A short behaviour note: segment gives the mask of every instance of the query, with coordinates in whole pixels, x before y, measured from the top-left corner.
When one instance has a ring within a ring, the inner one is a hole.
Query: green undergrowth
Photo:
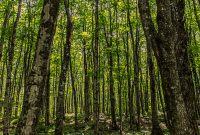
[[[64,135],[94,135],[94,126],[93,121],[91,121],[87,123],[84,122],[84,120],[83,116],[79,115],[78,118],[78,124],[77,129],[75,129],[74,120],[74,115],[72,114],[68,114],[66,117],[64,125]],[[123,135],[151,135],[151,127],[150,118],[146,117],[144,117],[143,119],[142,117],[141,129],[140,131],[132,130],[129,129],[129,127],[128,118],[123,118]],[[120,134],[119,130],[113,130],[110,126],[111,120],[109,116],[106,116],[102,114],[100,115],[99,130],[99,131],[101,135],[120,135]],[[52,119],[50,120],[50,124],[49,126],[45,126],[44,122],[44,118],[40,118],[40,122],[37,127],[37,135],[54,135],[55,125],[54,126],[55,120],[56,119]],[[14,135],[15,133],[15,129],[17,124],[18,118],[15,118],[11,120],[11,124],[10,135]],[[165,127],[163,130],[163,131],[165,135],[168,135],[168,131]],[[2,122],[1,125],[1,129],[0,134],[2,134]]]

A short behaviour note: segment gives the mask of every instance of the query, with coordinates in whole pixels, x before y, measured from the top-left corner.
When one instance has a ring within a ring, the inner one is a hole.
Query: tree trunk
[[[36,134],[36,126],[38,121],[38,117],[40,113],[40,111],[42,107],[42,94],[44,89],[44,85],[45,79],[48,73],[47,71],[50,55],[53,39],[55,33],[57,16],[58,16],[59,2],[60,4],[59,0],[44,0],[43,8],[41,16],[41,20],[36,47],[36,50],[33,64],[27,83],[28,98],[27,96],[28,101],[26,106],[23,106],[24,113],[21,114],[17,127],[16,132],[19,135]]]
[[[45,126],[48,127],[50,123],[49,121],[50,109],[50,64],[49,62],[48,71],[48,75],[46,76],[45,85],[45,91],[44,89],[45,96],[43,97],[45,97],[44,101],[45,99],[44,103],[46,103],[44,105],[45,109],[44,107],[45,111]]]
[[[194,13],[195,17],[198,27],[199,31],[200,29],[200,21],[198,15],[197,9],[196,0],[192,0],[193,4]],[[199,1],[200,1],[200,0],[199,0]]]
[[[134,43],[132,43],[133,49],[134,55],[133,53],[134,65],[134,88],[136,92],[136,98],[137,114],[137,124],[136,124],[138,132],[140,129],[140,111],[141,107],[140,105],[140,101],[141,95],[140,97],[139,82],[139,43],[140,45],[139,40],[139,27],[137,23],[136,34],[136,42],[135,46]],[[133,32],[130,32],[132,36],[131,36],[133,39]],[[136,16],[138,16],[137,13],[139,11],[136,11]],[[132,42],[135,42],[133,40],[132,38]],[[130,26],[131,28],[131,25]]]
[[[156,92],[156,88],[155,84],[156,86],[155,75],[155,70],[153,61],[152,56],[151,46],[150,42],[149,45],[147,42],[147,46],[148,60],[149,71],[150,81],[151,97],[151,103],[152,119],[152,130],[151,135],[163,135],[163,133],[159,125],[158,117],[157,108]]]
[[[117,129],[115,109],[115,100],[114,85],[113,70],[113,61],[112,46],[113,42],[112,38],[113,34],[112,17],[112,12],[110,8],[109,13],[109,18],[110,26],[109,39],[107,33],[105,26],[106,28],[106,24],[104,24],[104,33],[107,46],[108,50],[109,50],[108,55],[108,59],[109,75],[109,85],[110,95],[111,113],[112,123],[112,127],[113,129]]]
[[[4,41],[6,30],[9,20],[11,12],[12,4],[14,2],[8,1],[8,4],[5,10],[5,17],[3,22],[1,35],[0,40],[0,63],[2,58],[3,53],[3,49]]]
[[[148,63],[149,65],[148,59],[148,55],[147,53],[146,67],[146,76],[145,89],[144,95],[145,105],[145,111],[148,115],[149,111],[149,89],[148,91],[149,87],[149,67]]]
[[[75,130],[79,129],[78,128],[78,116],[77,118],[78,112],[78,108],[77,95],[77,91],[75,87],[75,82],[73,72],[72,65],[71,56],[70,59],[70,71],[71,79],[72,85],[71,83],[72,87],[72,91],[73,99],[74,110],[74,114],[75,118],[74,116],[75,126]]]
[[[88,122],[90,119],[90,102],[89,104],[90,99],[90,95],[89,80],[88,70],[87,57],[86,42],[86,41],[87,40],[83,39],[83,51],[84,67],[84,101],[85,105],[84,106],[85,118],[85,122]],[[85,27],[86,23],[83,27],[83,31],[86,31],[86,25]]]
[[[117,83],[118,89],[118,100],[119,114],[119,118],[120,122],[119,120],[120,125],[119,123],[120,131],[120,135],[122,135],[122,126],[123,128],[122,123],[122,84],[121,77],[121,73],[120,64],[121,66],[120,60],[120,56],[121,56],[119,52],[120,52],[119,47],[119,38],[118,40],[119,36],[119,31],[117,30],[116,34],[116,38],[117,54],[117,75],[118,85]],[[117,7],[118,9],[117,4],[115,8],[116,16],[116,20],[115,18],[116,22],[116,27],[119,27],[118,18],[118,11]]]
[[[179,68],[176,66],[180,63],[177,61],[177,56],[175,51],[175,46],[177,42],[177,35],[176,30],[178,26],[176,28],[176,23],[173,19],[173,9],[178,9],[175,1],[166,0],[164,1],[157,1],[157,15],[158,33],[157,33],[152,20],[149,7],[149,4],[147,0],[139,0],[139,6],[141,18],[147,42],[151,43],[157,60],[161,75],[162,81],[162,85],[164,92],[165,99],[167,112],[167,115],[169,122],[170,133],[173,135],[196,135],[196,130],[190,126],[190,118],[189,118],[182,94],[182,89],[180,80],[179,75]],[[189,106],[186,107],[189,108]]]
[[[176,31],[178,35],[176,43],[175,51],[176,55],[178,71],[180,80],[181,89],[183,96],[184,102],[186,107],[187,115],[188,118],[190,123],[189,125],[192,130],[193,134],[196,135],[198,134],[198,130],[197,121],[196,122],[197,116],[195,102],[195,92],[192,74],[188,53],[188,34],[185,28],[185,4],[184,0],[179,0],[176,4],[175,2],[175,7],[177,7],[173,14],[175,16],[174,21],[176,27]]]
[[[130,120],[129,119],[130,128],[133,129],[133,124],[135,124],[135,115],[133,103],[133,97],[131,95],[133,94],[133,90],[131,90],[131,80],[130,73],[130,69],[129,65],[130,67],[129,60],[130,60],[129,55],[129,50],[128,35],[128,31],[127,34],[127,38],[126,42],[124,38],[123,41],[124,39],[124,48],[126,51],[125,50],[126,58],[126,64],[127,80],[128,96],[128,107],[129,111],[128,109],[129,114]]]
[[[3,68],[1,70],[1,74],[0,87],[0,98],[2,99],[3,95],[4,83],[4,78],[5,64],[6,66],[5,62],[1,63],[3,64],[1,68]],[[3,105],[4,101],[3,100],[0,100],[0,116],[2,116],[3,112],[2,114]]]
[[[18,10],[15,22],[13,27],[11,39],[9,42],[8,48],[8,52],[7,69],[6,86],[5,94],[4,99],[4,109],[3,126],[3,133],[4,135],[8,135],[9,134],[10,120],[10,119],[12,115],[11,110],[12,112],[12,73],[13,65],[12,67],[14,56],[14,51],[16,38],[17,28],[21,13],[22,1],[23,0],[19,0],[18,3]]]
[[[67,0],[64,1],[65,5],[65,8],[67,16],[67,26],[66,43],[64,47],[64,53],[61,68],[61,72],[59,80],[58,94],[57,101],[56,118],[56,122],[55,135],[62,135],[63,133],[63,127],[64,129],[63,121],[65,116],[64,105],[64,95],[65,91],[66,77],[67,72],[70,60],[70,54],[71,42],[71,38],[72,34],[73,26],[71,19],[71,17],[69,9],[69,1]]]
[[[95,127],[94,134],[97,135],[99,134],[99,126],[98,128],[99,122],[99,50],[98,52],[99,44],[99,8],[98,10],[99,4],[99,0],[95,0],[95,36],[94,40],[95,40],[93,52],[94,71],[94,79],[93,83],[94,89],[93,88],[94,92],[93,98],[94,102],[93,100],[94,106],[93,104],[94,117]]]
[[[16,100],[15,111],[15,117],[18,117],[18,111],[19,107],[18,109],[20,100],[20,94],[22,85],[23,71],[21,76],[20,74],[20,76],[18,85],[17,94]]]
[[[200,107],[199,109],[200,103],[200,86],[199,77],[197,72],[195,60],[192,50],[190,48],[189,52],[189,56],[192,69],[194,80],[195,86],[196,98],[195,96],[196,103],[195,101],[196,105],[196,109],[199,117],[200,113]],[[193,32],[194,41],[194,45],[197,46],[197,43],[195,33]],[[193,38],[191,37],[190,37],[191,39]]]

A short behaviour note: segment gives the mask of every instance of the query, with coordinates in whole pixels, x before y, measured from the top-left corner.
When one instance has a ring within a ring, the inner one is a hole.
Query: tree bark
[[[120,125],[119,123],[120,131],[120,135],[122,135],[122,127],[123,129],[122,120],[122,84],[121,77],[121,73],[120,64],[121,66],[120,58],[121,54],[120,56],[119,41],[119,31],[117,28],[116,37],[117,55],[117,75],[118,85],[117,83],[118,89],[118,99],[119,115],[119,121]],[[115,8],[116,16],[115,22],[116,20],[116,27],[119,27],[119,23],[118,22],[119,19],[118,16],[119,18],[118,13],[118,8],[116,4]]]
[[[13,65],[12,67],[14,56],[14,51],[16,38],[17,28],[21,13],[22,1],[23,0],[19,0],[18,3],[18,9],[16,19],[14,23],[13,29],[12,31],[12,35],[9,42],[8,48],[8,52],[7,69],[6,85],[6,89],[4,98],[4,109],[3,126],[3,133],[4,135],[8,135],[9,134],[10,120],[10,119],[12,115],[12,83],[12,75]]]
[[[57,101],[56,118],[56,124],[55,135],[62,135],[63,133],[63,127],[64,129],[63,121],[65,116],[64,105],[64,95],[66,80],[66,76],[70,61],[70,56],[71,42],[71,38],[73,30],[73,26],[69,9],[69,1],[67,0],[64,1],[65,5],[65,8],[67,16],[67,25],[66,29],[67,29],[66,39],[66,43],[64,47],[64,53],[61,68],[61,72],[59,80],[58,94]]]
[[[179,72],[177,58],[175,47],[177,40],[178,34],[177,36],[176,30],[178,26],[176,26],[176,22],[173,22],[173,10],[178,9],[176,1],[165,0],[157,1],[157,16],[158,32],[156,32],[151,16],[149,6],[148,0],[139,0],[139,6],[141,18],[147,42],[151,43],[157,60],[161,75],[162,81],[162,85],[164,92],[166,107],[167,111],[167,115],[169,122],[170,133],[173,135],[196,135],[196,130],[190,124],[190,119],[188,116],[188,112],[185,105],[184,101],[184,97],[182,95],[182,89],[180,80],[179,76]],[[187,108],[191,108],[188,105]]]
[[[44,0],[43,8],[41,16],[41,21],[38,36],[36,47],[36,50],[33,64],[27,83],[27,92],[28,90],[27,104],[29,105],[23,106],[24,113],[21,114],[17,127],[16,132],[16,134],[21,135],[32,135],[36,134],[36,126],[38,122],[38,117],[40,113],[40,111],[42,107],[42,94],[44,89],[44,85],[45,79],[48,73],[47,71],[50,55],[53,39],[55,33],[57,16],[58,16],[59,4],[59,0]]]
[[[75,87],[75,82],[73,72],[72,65],[71,56],[70,58],[70,71],[71,79],[72,85],[71,83],[72,87],[72,92],[73,98],[74,112],[74,116],[75,126],[75,130],[79,129],[78,128],[78,108],[77,95],[77,91]]]
[[[137,124],[136,124],[138,132],[140,129],[140,114],[141,110],[140,112],[141,107],[140,102],[141,94],[140,96],[139,81],[139,43],[140,45],[139,40],[139,27],[137,23],[136,34],[136,42],[135,46],[134,43],[132,43],[133,49],[134,55],[133,53],[134,65],[134,87],[136,94],[136,98],[137,114]],[[136,17],[138,18],[137,12],[139,11],[136,8]],[[131,36],[133,39],[133,32],[130,32],[132,36]],[[132,38],[132,42],[135,42],[133,40]],[[129,22],[130,24],[130,21]],[[130,26],[131,28],[131,25]]]
[[[85,122],[88,122],[90,119],[90,102],[89,104],[90,98],[90,92],[89,79],[88,70],[87,55],[86,43],[86,39],[83,39],[83,53],[84,69],[84,101],[85,105],[84,106],[85,118]],[[86,31],[86,27],[85,25],[87,24],[84,24],[83,29],[83,31]]]
[[[152,55],[151,44],[149,43],[147,43],[147,47],[148,59],[149,75],[150,77],[150,81],[151,97],[151,103],[152,119],[152,130],[151,135],[163,135],[163,133],[159,125],[158,116],[157,110],[156,89],[155,73],[154,63],[153,62]]]
[[[188,118],[190,123],[189,125],[192,130],[193,130],[193,134],[196,135],[198,134],[197,117],[195,102],[195,90],[193,80],[192,73],[190,65],[189,57],[188,52],[189,54],[188,47],[188,32],[186,31],[185,24],[185,4],[184,0],[180,0],[176,2],[174,6],[176,7],[174,11],[172,12],[174,16],[173,20],[176,27],[176,33],[178,34],[177,36],[175,50],[177,62],[178,71],[179,75],[180,83],[184,101],[186,107],[187,115]]]
[[[111,108],[110,106],[111,112],[112,124],[112,128],[115,129],[117,129],[116,116],[115,107],[116,105],[114,89],[114,85],[113,70],[113,57],[112,50],[113,34],[112,17],[112,12],[110,8],[109,13],[109,20],[110,24],[109,24],[110,29],[109,33],[109,37],[108,38],[107,32],[105,26],[106,28],[106,24],[104,24],[104,33],[107,46],[108,50],[109,50],[108,53],[108,59],[109,75],[109,84],[110,96],[110,100]]]
[[[99,0],[95,0],[95,33],[94,31],[95,35],[94,41],[95,41],[93,50],[93,54],[94,70],[94,80],[93,84],[94,88],[93,90],[94,90],[93,100],[94,106],[93,104],[94,117],[95,127],[94,134],[97,135],[99,134],[99,126],[98,128],[99,122],[99,7],[98,9],[99,5]]]

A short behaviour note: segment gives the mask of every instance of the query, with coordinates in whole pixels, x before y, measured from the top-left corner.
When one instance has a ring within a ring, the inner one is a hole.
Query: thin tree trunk
[[[198,16],[197,9],[196,0],[192,0],[193,4],[194,13],[195,17],[199,30],[200,30],[200,21]],[[199,1],[200,3],[200,0]]]
[[[136,124],[138,132],[140,129],[140,111],[141,107],[140,104],[140,100],[141,96],[140,98],[139,82],[139,43],[140,45],[139,40],[139,27],[137,23],[136,34],[136,42],[135,47],[133,44],[135,43],[132,43],[132,46],[134,46],[133,49],[134,55],[133,53],[134,61],[134,88],[136,92],[136,98],[137,114],[137,124]],[[132,36],[131,36],[133,39],[133,32],[130,32]],[[138,18],[137,12],[138,12],[136,8],[136,15]],[[129,23],[130,27],[132,26]],[[133,40],[132,38],[132,42],[134,42]]]
[[[112,123],[112,127],[113,129],[117,129],[116,119],[115,110],[115,100],[114,85],[113,70],[113,61],[112,46],[113,42],[112,44],[113,40],[112,39],[113,34],[112,30],[113,32],[112,19],[112,13],[110,8],[109,12],[110,26],[110,32],[109,34],[110,38],[108,38],[105,24],[104,25],[104,33],[107,46],[108,50],[109,50],[108,54],[108,58],[109,74],[109,84],[110,96],[110,100],[111,108],[110,106],[111,111]]]
[[[124,39],[124,48],[126,51],[125,50],[126,56],[126,65],[127,79],[127,83],[128,87],[127,85],[128,91],[128,109],[130,120],[129,119],[130,128],[133,129],[133,124],[135,124],[135,113],[133,105],[133,99],[131,95],[132,95],[133,91],[131,89],[131,82],[130,71],[129,64],[130,66],[129,62],[130,58],[129,57],[129,50],[128,35],[128,31],[127,33],[127,38],[126,42],[124,38],[123,41]]]
[[[151,103],[152,119],[152,130],[151,135],[163,135],[163,133],[159,125],[157,109],[156,91],[156,87],[155,74],[155,70],[153,61],[152,57],[151,44],[148,44],[147,42],[148,61],[149,71],[150,81],[151,97]]]
[[[105,115],[105,72],[103,68],[102,71],[102,111]],[[105,66],[105,61],[103,61],[103,62]]]
[[[78,109],[77,96],[77,91],[75,87],[75,82],[73,72],[72,65],[71,56],[70,58],[70,73],[71,77],[72,89],[73,100],[74,110],[74,114],[75,118],[74,116],[75,124],[75,130],[79,129],[78,128],[78,115],[77,117],[78,113]]]
[[[196,92],[195,90],[196,94],[196,99],[195,97],[196,103],[196,107],[198,115],[199,117],[200,111],[199,107],[200,105],[200,86],[199,77],[197,72],[196,65],[193,53],[191,49],[189,51],[190,64],[191,63],[194,80],[195,86]],[[194,41],[194,45],[197,46],[197,43],[195,33],[193,32]],[[191,37],[190,37],[191,39],[193,38]]]
[[[23,72],[22,70],[22,74],[20,76],[18,85],[17,94],[16,100],[15,111],[15,117],[19,116],[18,115],[19,105],[20,99],[20,95],[22,84]]]
[[[0,40],[0,63],[2,58],[3,52],[3,48],[5,36],[6,30],[9,20],[11,12],[12,4],[12,2],[10,1],[8,1],[8,4],[5,10],[5,17],[3,22],[1,35]]]
[[[73,30],[73,26],[69,9],[69,1],[67,0],[64,1],[65,5],[65,8],[67,16],[67,26],[66,43],[64,47],[64,54],[61,67],[61,72],[59,80],[58,94],[57,101],[56,118],[56,122],[55,135],[62,135],[63,133],[63,129],[64,127],[63,122],[65,114],[64,107],[64,95],[65,91],[66,77],[67,72],[70,60],[70,56],[71,42],[71,38]]]
[[[162,94],[161,90],[161,86],[160,75],[159,71],[157,71],[158,80],[157,78],[158,82],[157,81],[158,89],[158,90],[160,101],[162,107],[162,111],[164,115],[164,119],[167,126],[169,129],[169,124],[170,126],[169,121],[168,119],[167,119],[165,107]]]
[[[146,65],[146,76],[145,89],[144,95],[145,105],[145,111],[148,115],[149,111],[149,89],[148,91],[149,87],[149,67],[148,62],[149,64],[148,60],[148,56],[147,54],[147,58],[146,62],[147,60]]]
[[[4,99],[5,97],[4,104],[4,109],[3,126],[3,133],[4,135],[8,135],[9,134],[10,120],[10,119],[12,115],[11,110],[12,112],[12,71],[13,67],[12,65],[14,57],[14,51],[16,38],[17,28],[21,13],[22,1],[23,0],[19,0],[18,3],[18,9],[16,19],[14,23],[14,24],[12,32],[11,41],[9,41],[8,49],[8,53],[7,70],[6,85],[6,89]]]
[[[95,40],[93,52],[93,57],[94,61],[93,59],[94,65],[94,80],[93,84],[94,88],[93,91],[94,89],[93,101],[94,99],[93,103],[94,105],[93,104],[94,111],[93,109],[94,113],[94,119],[95,125],[94,134],[97,135],[99,134],[99,126],[98,128],[99,122],[99,58],[98,56],[99,52],[98,47],[99,49],[99,7],[98,9],[99,5],[99,0],[95,0],[95,36],[94,40]]]
[[[48,68],[48,73],[46,77],[45,84],[45,91],[44,89],[45,97],[44,95],[45,99],[44,98],[45,102],[44,100],[45,105],[44,103],[45,111],[45,126],[48,127],[50,123],[49,119],[50,115],[50,62]]]
[[[3,68],[2,66],[1,76],[0,89],[0,98],[2,99],[3,96],[4,82],[4,78],[5,64],[6,66],[5,62],[2,63],[3,65],[2,64]],[[0,115],[1,117],[3,113],[2,112],[3,104],[4,102],[2,101],[4,100],[0,100]]]
[[[130,29],[131,43],[133,51],[133,55],[134,67],[134,80],[132,90],[130,93],[130,99],[131,101],[129,102],[133,102],[133,98],[134,92],[132,91],[136,90],[136,102],[138,119],[137,119],[138,121],[136,123],[137,130],[141,129],[140,128],[140,104],[139,99],[140,101],[139,90],[139,76],[138,72],[139,74],[138,67],[138,46],[136,45],[135,44],[133,30],[131,21],[130,16],[131,16],[130,13],[130,7],[129,0],[127,0],[127,6],[128,4],[127,11],[127,17],[128,25]],[[133,103],[129,103],[129,107],[130,109],[129,108],[130,113],[133,113]],[[133,119],[133,115],[131,116],[130,114],[131,121],[135,121]],[[131,125],[131,129],[133,128]],[[127,41],[128,43],[128,40]],[[128,48],[127,49],[128,51]]]
[[[15,66],[16,64],[15,68],[12,81],[12,92],[11,96],[12,94],[12,99],[10,100],[14,101],[14,99],[16,95],[16,87],[18,86],[17,81],[17,75],[19,71],[18,68],[19,70],[19,65],[22,63],[20,63],[22,55],[23,45],[24,40],[22,40],[20,48],[20,52],[17,60]],[[12,101],[11,104],[11,116],[13,111],[14,113],[13,109],[14,110],[13,106],[13,102]]]
[[[87,40],[83,39],[83,51],[84,67],[84,101],[85,105],[84,106],[85,118],[85,122],[87,122],[91,119],[89,118],[90,116],[90,102],[89,104],[90,99],[90,95],[89,80],[88,69],[87,58],[86,45],[86,41]],[[83,31],[86,31],[86,25],[85,27],[86,23],[83,27]]]
[[[117,75],[118,73],[117,77],[118,81],[118,86],[117,84],[118,88],[118,96],[119,100],[118,101],[119,111],[119,115],[120,123],[119,121],[120,125],[119,123],[120,127],[120,135],[122,135],[122,127],[123,129],[122,120],[122,84],[121,77],[121,73],[120,64],[121,66],[120,61],[120,55],[119,50],[120,52],[119,47],[119,38],[118,40],[119,36],[119,31],[117,30],[116,40],[117,52]],[[115,18],[116,23],[116,27],[119,27],[118,18],[118,11],[117,7],[118,9],[117,4],[115,8],[116,16],[116,20]]]
[[[110,90],[110,94],[111,110],[112,123],[112,127],[113,129],[117,129],[116,117],[115,110],[116,103],[115,99],[114,86],[113,70],[113,63],[112,44],[113,41],[112,40],[113,33],[112,30],[113,32],[112,28],[113,30],[112,25],[112,12],[110,8],[109,12],[110,22],[110,43],[108,45],[110,51],[109,52],[109,58],[108,62],[109,66],[109,78],[110,84],[109,88]]]

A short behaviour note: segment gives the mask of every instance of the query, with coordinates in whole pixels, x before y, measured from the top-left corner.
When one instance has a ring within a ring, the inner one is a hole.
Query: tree
[[[163,134],[162,130],[173,135],[197,135],[200,110],[200,65],[199,26],[200,0],[110,0],[75,1],[65,0],[61,1],[51,0],[0,0],[0,113],[2,124],[2,130],[0,134],[59,134],[72,134],[76,133],[91,134],[130,134],[149,129],[149,133],[157,135]],[[17,11],[21,5],[21,14]]]
[[[88,54],[87,56],[88,52],[87,54],[88,51],[86,47],[86,40],[83,36],[84,40],[83,38],[83,53],[84,69],[84,100],[85,106],[84,104],[85,118],[85,122],[87,122],[91,119],[89,118],[90,116],[90,89],[89,82],[88,67],[87,58]],[[83,27],[83,32],[86,32],[86,24],[84,24]],[[85,21],[84,23],[86,23]]]
[[[151,108],[152,114],[152,133],[150,134],[155,135],[163,135],[163,133],[159,125],[157,109],[156,91],[156,87],[155,74],[155,70],[153,60],[151,47],[151,43],[147,43],[147,54],[148,52],[147,56],[148,62],[149,71],[150,81],[151,97],[151,106],[152,110]]]
[[[112,127],[113,129],[117,129],[116,116],[115,108],[116,104],[115,97],[114,86],[113,69],[114,64],[113,59],[113,54],[112,50],[113,42],[113,34],[112,17],[112,13],[111,8],[110,6],[109,15],[109,38],[105,27],[107,26],[104,26],[104,33],[107,46],[108,50],[108,58],[109,74],[109,84],[110,96],[110,100],[111,108],[110,106],[111,111],[112,123]]]
[[[67,29],[66,39],[66,43],[64,49],[63,62],[62,60],[61,70],[58,93],[57,101],[56,118],[56,127],[55,134],[58,135],[62,135],[63,133],[63,122],[65,113],[64,108],[64,95],[66,80],[66,74],[69,66],[70,58],[71,39],[71,38],[73,30],[73,26],[70,13],[69,6],[69,0],[65,0],[64,2],[65,4],[65,8],[67,16],[67,25],[66,29]]]
[[[23,0],[19,0],[18,3],[18,9],[16,19],[14,23],[14,24],[11,37],[9,43],[8,48],[8,52],[7,69],[6,85],[6,89],[4,99],[5,97],[4,104],[4,109],[3,126],[3,133],[4,135],[8,135],[9,133],[10,119],[10,118],[12,114],[12,82],[12,75],[13,65],[12,67],[14,56],[14,51],[16,38],[17,28],[21,13],[22,1]],[[7,17],[8,20],[9,13],[6,15]],[[7,20],[4,20],[5,26]],[[0,57],[1,59],[1,55],[0,53]],[[8,12],[10,12],[9,10]],[[3,44],[2,45],[3,47]]]
[[[98,128],[99,120],[99,56],[98,52],[99,48],[98,50],[99,38],[99,7],[98,9],[99,5],[99,0],[95,0],[95,32],[94,37],[95,37],[94,39],[95,43],[94,41],[93,54],[94,74],[93,91],[94,96],[93,94],[93,100],[94,106],[93,104],[94,117],[95,127],[94,134],[98,135],[99,133],[99,126]]]
[[[157,9],[158,7],[157,15],[158,33],[156,30],[153,23],[150,12],[148,0],[139,1],[139,6],[141,18],[147,42],[152,43],[153,50],[157,60],[161,75],[162,81],[162,85],[164,92],[165,99],[167,112],[167,116],[170,122],[170,133],[175,135],[188,134],[197,134],[196,129],[190,126],[190,122],[187,113],[186,107],[184,103],[184,99],[181,93],[181,85],[179,77],[179,71],[177,65],[179,64],[177,61],[175,47],[177,40],[176,41],[177,35],[176,30],[179,26],[176,25],[177,21],[173,20],[172,14],[178,13],[179,11],[178,5],[176,1],[171,2],[167,0],[165,1],[157,1]],[[174,9],[178,9],[178,11],[172,10],[171,5]],[[183,13],[178,17],[183,18]],[[181,7],[185,7],[183,3],[181,3]],[[181,53],[180,57],[183,55]]]
[[[5,16],[3,24],[2,29],[0,40],[0,61],[1,61],[3,53],[3,49],[4,41],[6,30],[10,16],[11,12],[12,4],[12,2],[8,1],[8,3],[5,10]]]
[[[40,28],[39,30],[36,48],[34,60],[32,68],[27,82],[28,96],[28,105],[22,109],[26,112],[21,114],[20,119],[17,126],[16,133],[17,134],[23,135],[28,134],[35,134],[36,132],[36,126],[38,121],[38,117],[41,109],[41,105],[42,97],[39,95],[42,95],[44,89],[44,85],[43,84],[48,73],[47,70],[53,39],[55,33],[57,16],[58,16],[59,4],[59,0],[44,0],[43,8],[41,18]]]

